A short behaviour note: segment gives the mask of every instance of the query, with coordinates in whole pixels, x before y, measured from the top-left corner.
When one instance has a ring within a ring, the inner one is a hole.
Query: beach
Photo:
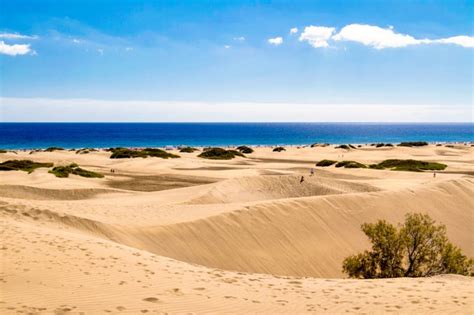
[[[394,224],[401,223],[407,213],[418,212],[428,214],[439,223],[446,225],[449,239],[469,257],[473,257],[474,171],[474,147],[469,143],[431,144],[419,147],[358,145],[344,149],[331,145],[284,146],[286,151],[274,152],[272,146],[255,146],[252,153],[226,160],[212,160],[198,157],[203,148],[193,153],[181,153],[176,147],[165,151],[181,157],[165,159],[159,157],[111,159],[111,152],[97,149],[83,155],[73,150],[55,150],[51,152],[24,150],[0,152],[0,162],[25,159],[57,166],[76,163],[82,168],[104,175],[102,179],[73,175],[60,179],[47,171],[51,168],[37,168],[32,172],[0,171],[0,216],[2,228],[0,294],[0,313],[131,313],[387,313],[471,314],[474,308],[474,283],[471,277],[456,275],[441,275],[425,278],[401,278],[368,280],[350,279],[341,271],[344,258],[370,248],[370,243],[360,228],[361,224],[382,219]],[[447,164],[444,170],[419,172],[369,168],[318,167],[314,164],[324,159],[338,161],[355,161],[364,165],[376,164],[389,159],[411,159]]]

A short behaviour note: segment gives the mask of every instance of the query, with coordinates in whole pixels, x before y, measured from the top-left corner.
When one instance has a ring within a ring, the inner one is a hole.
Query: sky
[[[424,1],[385,0],[331,1],[190,1],[88,0],[76,1],[0,0],[0,121],[300,121],[441,122],[472,121],[474,39],[473,34],[474,0]]]

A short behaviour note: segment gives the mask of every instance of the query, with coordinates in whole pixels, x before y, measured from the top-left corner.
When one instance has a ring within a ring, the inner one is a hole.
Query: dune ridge
[[[248,176],[225,180],[213,185],[211,189],[202,195],[188,202],[190,204],[232,203],[277,199],[314,196],[351,193],[356,192],[368,192],[380,190],[368,184],[351,182],[323,177],[309,176],[305,176],[303,184],[300,182],[301,176],[295,175],[262,175],[258,176]]]
[[[44,188],[22,185],[0,185],[0,197],[21,199],[44,200],[78,200],[89,199],[101,194],[117,193],[118,191],[112,189],[96,188],[87,188],[65,189],[54,189]]]

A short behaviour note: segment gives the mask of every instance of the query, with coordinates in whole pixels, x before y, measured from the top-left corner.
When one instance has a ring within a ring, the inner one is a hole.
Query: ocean
[[[157,147],[182,145],[199,146],[253,145],[299,145],[315,143],[328,143],[332,144],[385,142],[396,143],[403,141],[452,142],[474,142],[474,123],[316,123],[0,123],[0,149],[23,149],[44,148],[54,146],[66,148],[76,148],[91,147],[96,148],[121,147]]]

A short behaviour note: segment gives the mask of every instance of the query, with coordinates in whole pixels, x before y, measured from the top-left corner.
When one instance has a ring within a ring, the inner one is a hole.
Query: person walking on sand
[[[301,176],[300,183],[300,184],[304,182],[304,176]]]
[[[436,178],[436,171],[434,171],[433,174],[433,178]]]
[[[314,174],[314,170],[312,167],[310,171],[310,176],[313,176]]]

